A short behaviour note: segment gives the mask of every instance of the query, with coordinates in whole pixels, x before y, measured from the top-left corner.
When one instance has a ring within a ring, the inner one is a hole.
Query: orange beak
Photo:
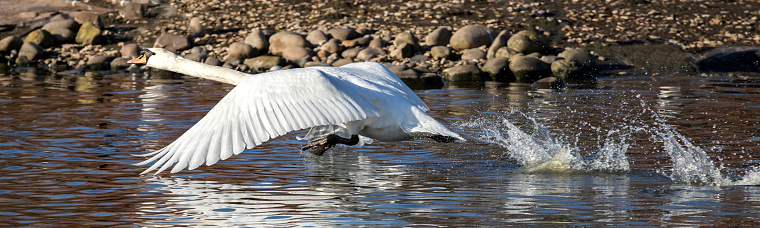
[[[138,57],[134,59],[129,60],[127,63],[132,64],[146,64],[147,62],[147,58],[145,54],[143,54]]]

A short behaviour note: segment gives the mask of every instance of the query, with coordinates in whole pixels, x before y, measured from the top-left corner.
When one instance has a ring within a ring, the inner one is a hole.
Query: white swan
[[[182,58],[171,52],[158,48],[149,48],[139,57],[128,62],[134,64],[145,64],[146,66],[237,85],[197,123],[171,144],[160,150],[140,156],[154,156],[138,165],[157,161],[142,174],[158,169],[156,174],[175,164],[170,173],[181,171],[187,167],[192,170],[204,163],[210,165],[258,145],[272,138],[294,131],[311,127],[306,136],[298,139],[312,140],[301,148],[318,156],[338,144],[355,145],[364,142],[358,135],[382,141],[393,141],[420,138],[431,138],[442,143],[464,139],[424,113],[430,109],[395,75],[379,63],[354,63],[339,67],[318,67],[284,70],[252,75],[229,69],[200,63]]]

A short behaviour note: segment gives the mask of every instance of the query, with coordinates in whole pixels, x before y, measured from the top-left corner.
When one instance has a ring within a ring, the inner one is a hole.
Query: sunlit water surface
[[[138,176],[143,168],[131,165],[141,159],[130,155],[154,151],[171,142],[197,121],[233,87],[186,77],[159,79],[130,74],[41,76],[30,71],[0,78],[0,226],[76,225],[81,226],[364,226],[488,226],[542,224],[552,225],[627,226],[760,226],[760,153],[760,80],[679,76],[607,78],[561,90],[539,90],[524,84],[487,84],[481,89],[465,89],[449,86],[439,90],[418,90],[419,96],[432,108],[430,114],[470,141],[446,144],[429,141],[378,142],[359,148],[338,148],[319,158],[299,153],[300,141],[294,139],[306,131],[294,132],[210,167],[170,174]]]

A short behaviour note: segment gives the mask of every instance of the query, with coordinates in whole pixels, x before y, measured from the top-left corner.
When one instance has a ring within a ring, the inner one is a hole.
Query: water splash
[[[605,142],[595,151],[588,151],[586,158],[582,156],[578,147],[565,137],[552,136],[547,128],[532,117],[522,114],[534,129],[530,134],[522,130],[503,116],[499,116],[500,121],[492,121],[482,118],[468,122],[462,123],[462,127],[469,127],[481,130],[481,140],[489,143],[493,143],[505,148],[509,157],[516,160],[527,172],[607,172],[614,173],[631,171],[626,153],[631,145],[628,141],[632,134],[642,132],[649,135],[655,141],[662,142],[663,151],[672,159],[672,169],[661,174],[668,176],[674,183],[693,185],[709,185],[718,186],[741,185],[760,185],[760,168],[755,168],[737,180],[733,180],[721,173],[721,168],[713,163],[706,151],[695,145],[687,138],[679,133],[674,127],[663,123],[663,119],[655,117],[657,126],[622,126],[618,129],[608,130],[607,134],[599,136],[599,142]]]
[[[497,144],[507,149],[509,157],[516,160],[528,172],[590,172],[594,171],[611,172],[625,172],[630,171],[626,154],[628,146],[624,138],[618,137],[613,130],[608,133],[604,145],[600,147],[595,159],[588,161],[580,155],[578,147],[568,142],[569,140],[559,137],[553,137],[544,125],[540,124],[533,118],[527,117],[531,122],[534,129],[531,134],[526,133],[505,118],[501,118],[501,122],[493,122],[475,121],[462,124],[465,126],[481,128],[485,133],[482,137],[483,141]]]

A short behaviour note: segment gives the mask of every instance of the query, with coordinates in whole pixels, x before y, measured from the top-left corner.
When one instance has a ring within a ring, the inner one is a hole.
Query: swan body
[[[268,140],[295,130],[312,128],[301,140],[311,140],[303,149],[319,155],[337,144],[357,145],[372,139],[383,141],[394,141],[421,138],[429,138],[445,142],[464,139],[425,113],[429,108],[395,75],[379,63],[354,63],[339,67],[317,67],[283,70],[253,75],[225,68],[208,65],[185,59],[163,49],[151,48],[142,56],[129,62],[156,68],[237,85],[198,122],[175,141],[160,150],[140,156],[153,156],[139,165],[156,162],[142,174],[158,169],[156,173],[162,172],[173,165],[172,174],[187,168],[192,170],[203,164],[210,165],[258,145]]]

